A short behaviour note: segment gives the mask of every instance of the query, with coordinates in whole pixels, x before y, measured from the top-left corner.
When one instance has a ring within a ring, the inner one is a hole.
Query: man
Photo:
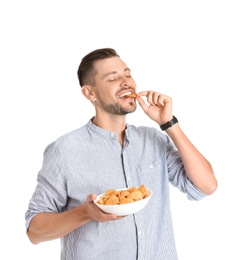
[[[78,129],[66,134],[50,144],[45,150],[43,164],[37,178],[38,182],[26,213],[27,234],[31,242],[35,244],[45,241],[60,238],[62,243],[61,259],[74,260],[90,259],[151,260],[155,259],[172,260],[178,259],[175,245],[169,201],[169,183],[186,193],[189,200],[199,200],[215,191],[217,186],[217,182],[210,164],[188,139],[181,129],[177,119],[172,113],[172,100],[169,96],[153,91],[144,91],[137,93],[135,82],[132,77],[130,69],[114,50],[109,48],[95,50],[84,57],[79,65],[78,76],[83,95],[95,106],[95,116],[85,125]],[[145,208],[137,213],[132,215],[120,217],[115,215],[102,212],[93,202],[98,194],[102,193],[108,189],[116,189],[124,187],[140,186],[142,184],[153,191],[153,196]],[[126,123],[126,115],[135,111],[137,102],[146,114],[162,128],[160,129],[145,127],[136,127]],[[129,94],[137,94],[135,97],[128,97]]]

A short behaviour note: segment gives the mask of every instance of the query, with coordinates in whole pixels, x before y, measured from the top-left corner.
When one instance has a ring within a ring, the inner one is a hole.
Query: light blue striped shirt
[[[93,193],[99,194],[108,189],[119,189],[125,187],[144,185],[153,191],[153,195],[148,204],[144,209],[133,215],[128,216],[122,219],[103,223],[92,221],[72,232],[61,239],[61,260],[68,260],[118,260],[174,260],[178,259],[176,249],[170,208],[169,183],[186,193],[189,200],[201,200],[205,195],[189,181],[185,174],[181,159],[168,135],[155,128],[143,127],[137,127],[127,124],[125,140],[122,148],[115,133],[107,131],[96,126],[90,120],[87,124],[59,138],[46,147],[42,167],[38,174],[37,185],[25,215],[27,228],[32,218],[40,212],[61,212],[72,208],[86,201],[87,195]]]

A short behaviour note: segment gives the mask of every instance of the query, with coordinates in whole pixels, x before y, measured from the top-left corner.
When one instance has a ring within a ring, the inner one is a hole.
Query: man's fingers
[[[140,91],[142,92],[138,92],[137,95],[140,96],[147,96],[148,92],[149,91]]]
[[[143,91],[138,93],[138,97],[146,97],[147,101],[150,105],[159,106],[164,106],[166,102],[167,103],[172,101],[171,98],[158,92],[150,91]],[[143,108],[142,103],[141,104],[138,98],[139,103]]]
[[[147,113],[148,109],[148,106],[141,96],[139,96],[138,95],[137,100],[139,104],[142,108],[145,113]]]

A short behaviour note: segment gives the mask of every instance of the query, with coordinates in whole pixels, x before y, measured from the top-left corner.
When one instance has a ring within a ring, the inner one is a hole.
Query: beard
[[[128,108],[122,107],[120,103],[118,102],[117,102],[114,104],[108,104],[104,102],[100,96],[98,96],[98,100],[95,102],[98,102],[101,108],[108,113],[114,115],[126,115],[126,114],[134,112],[136,109],[136,103],[134,102],[129,102],[131,103],[127,104],[131,106]]]

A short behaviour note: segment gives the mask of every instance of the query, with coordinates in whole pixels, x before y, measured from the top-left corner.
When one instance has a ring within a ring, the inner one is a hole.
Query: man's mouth
[[[119,95],[118,97],[121,98],[130,98],[131,96],[132,95],[136,95],[132,93],[134,92],[130,91],[126,91],[128,92],[125,92]]]

